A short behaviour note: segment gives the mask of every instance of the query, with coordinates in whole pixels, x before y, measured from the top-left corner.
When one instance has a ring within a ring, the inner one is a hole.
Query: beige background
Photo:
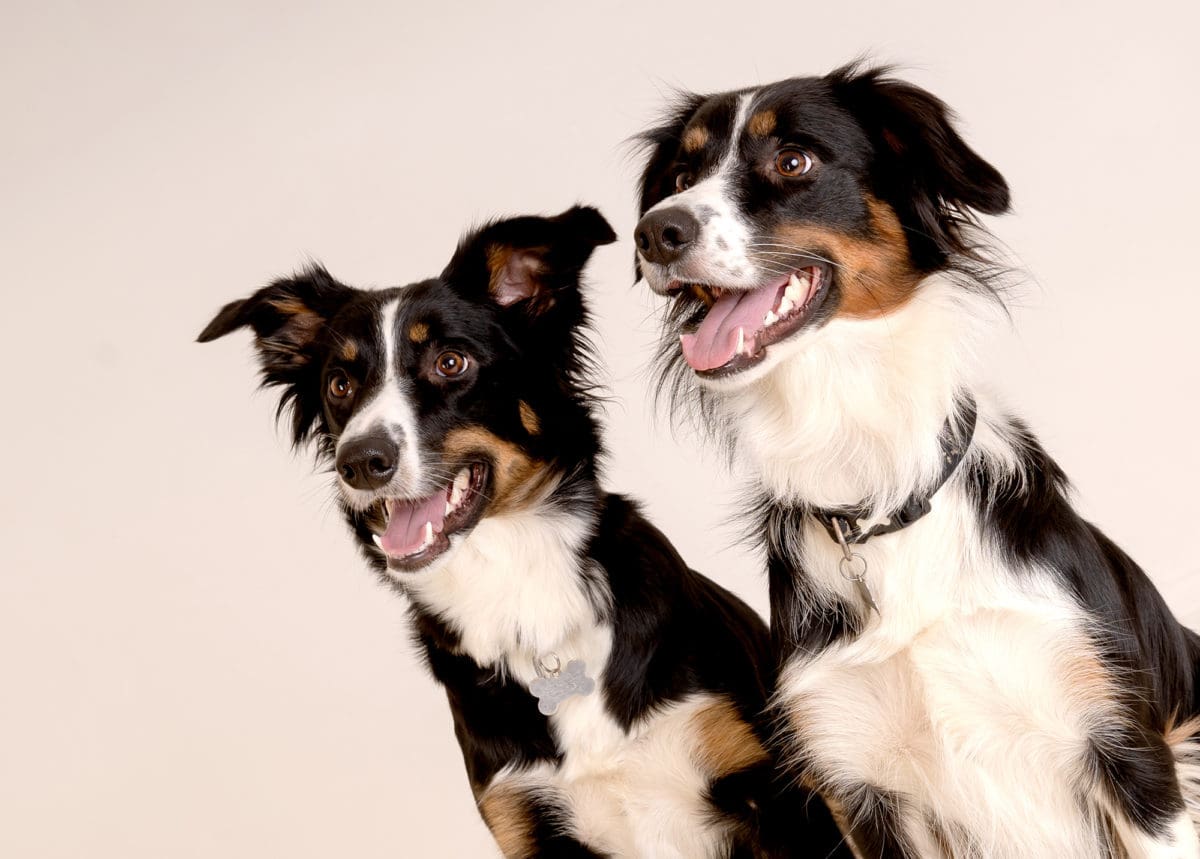
[[[615,400],[608,414],[612,487],[635,493],[693,563],[763,607],[765,584],[727,522],[741,477],[653,426],[642,372],[654,334],[648,295],[630,285],[634,165],[620,141],[649,123],[671,86],[713,90],[826,70],[862,51],[910,64],[907,76],[941,94],[964,116],[968,137],[1012,182],[1018,212],[994,226],[1037,279],[1020,302],[1016,333],[1000,332],[990,359],[994,374],[1076,480],[1083,507],[1148,568],[1183,618],[1200,625],[1197,481],[1200,476],[1196,146],[1199,139],[1195,3],[712,3],[531,4],[350,6],[261,1],[197,3],[4,3],[0,35],[0,258],[3,274],[0,351],[5,371],[0,568],[0,855],[8,857],[365,857],[490,855],[491,845],[473,810],[442,694],[415,664],[399,602],[364,571],[307,458],[290,456],[272,422],[272,398],[256,394],[247,336],[202,347],[191,341],[214,310],[312,256],[352,283],[387,286],[439,271],[466,223],[497,212],[556,211],[579,199],[601,205],[624,240],[600,251],[590,271]]]

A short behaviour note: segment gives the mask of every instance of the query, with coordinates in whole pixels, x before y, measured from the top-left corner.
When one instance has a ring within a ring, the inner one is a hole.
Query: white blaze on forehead
[[[699,237],[682,259],[665,267],[642,261],[643,269],[653,285],[660,286],[671,280],[697,282],[720,286],[749,288],[759,285],[766,274],[774,272],[770,265],[765,273],[753,260],[751,225],[743,218],[737,206],[734,183],[737,179],[735,171],[739,157],[739,143],[748,120],[753,93],[739,95],[726,146],[715,169],[690,188],[665,198],[649,209],[647,213],[676,208],[687,210],[700,224]]]
[[[420,478],[420,463],[416,411],[412,401],[413,386],[411,380],[398,374],[397,321],[398,311],[403,299],[398,297],[386,303],[380,310],[378,321],[379,340],[383,345],[384,376],[371,398],[356,411],[340,436],[338,447],[359,437],[376,432],[384,432],[395,441],[400,451],[400,460],[393,483],[402,488],[415,489]],[[353,494],[358,492],[343,486],[343,490]],[[374,493],[361,493],[366,498]]]

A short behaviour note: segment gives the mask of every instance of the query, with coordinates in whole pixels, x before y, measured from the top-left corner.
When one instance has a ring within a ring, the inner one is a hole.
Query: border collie
[[[779,785],[760,719],[773,683],[770,641],[765,623],[735,596],[691,570],[631,501],[599,487],[601,453],[580,273],[594,249],[616,238],[596,209],[576,207],[554,218],[521,217],[495,222],[465,237],[441,276],[400,288],[366,291],[342,285],[317,266],[223,308],[198,338],[204,343],[246,326],[254,330],[264,385],[279,387],[297,446],[315,437],[321,459],[333,464],[342,509],[367,561],[410,602],[411,627],[430,670],[446,691],[471,787],[482,816],[505,856],[724,856],[796,855],[793,845],[773,850],[769,840],[801,845],[800,855],[850,855],[828,809],[804,789]]]
[[[686,96],[645,139],[649,151],[636,236],[639,271],[654,292],[670,297],[659,367],[675,410],[690,409],[753,468],[768,566],[774,646],[782,666],[773,703],[787,762],[806,774],[845,818],[860,856],[1045,857],[1197,857],[1197,660],[1200,639],[1178,623],[1141,569],[1072,507],[1064,474],[1021,420],[1006,410],[974,377],[971,356],[977,337],[1002,314],[1003,271],[977,218],[1007,211],[1010,197],[1004,178],[965,143],[940,99],[881,70],[853,65],[828,74],[709,96]]]

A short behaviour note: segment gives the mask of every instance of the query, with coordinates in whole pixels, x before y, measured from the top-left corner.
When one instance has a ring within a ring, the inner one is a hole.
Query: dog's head
[[[585,305],[579,286],[581,271],[596,246],[616,240],[613,231],[596,209],[577,207],[551,218],[521,217],[495,222],[465,237],[441,276],[400,288],[366,291],[343,285],[317,266],[225,306],[198,337],[204,343],[248,325],[255,332],[264,385],[281,387],[280,414],[290,411],[295,443],[316,437],[321,453],[332,461],[343,506],[372,556],[395,572],[419,570],[443,556],[484,517],[520,509],[544,497],[565,474],[593,468],[599,446],[586,395]]]
[[[976,255],[969,229],[977,213],[998,214],[1009,208],[1009,193],[1003,177],[966,145],[954,128],[946,105],[924,90],[887,76],[886,71],[846,67],[823,77],[790,79],[762,87],[715,95],[684,97],[663,125],[644,135],[651,152],[641,183],[640,219],[635,233],[639,271],[654,291],[675,297],[669,334],[679,339],[683,359],[700,378],[720,386],[737,385],[766,373],[789,348],[802,348],[803,335],[837,317],[867,318],[887,315],[911,300],[925,275],[966,262]]]

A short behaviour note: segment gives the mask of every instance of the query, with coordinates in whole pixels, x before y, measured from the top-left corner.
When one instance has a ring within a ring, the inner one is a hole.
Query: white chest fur
[[[543,508],[483,520],[444,563],[404,581],[412,598],[437,615],[459,635],[462,649],[481,665],[492,665],[527,688],[537,675],[533,660],[554,655],[564,664],[580,658],[599,687],[590,695],[566,698],[548,720],[564,756],[561,765],[500,772],[487,789],[550,790],[569,806],[576,835],[584,842],[613,855],[688,859],[717,855],[727,835],[711,823],[704,798],[707,780],[695,758],[695,714],[713,702],[704,694],[658,710],[626,731],[608,714],[601,686],[612,645],[612,628],[603,616],[610,598],[599,578],[581,574],[577,552],[590,531],[588,522]]]
[[[494,665],[527,683],[534,678],[533,658],[555,654],[565,663],[570,659],[584,659],[591,671],[607,657],[607,647],[594,632],[610,597],[597,580],[579,569],[579,549],[590,533],[588,520],[541,505],[515,514],[485,518],[454,548],[446,560],[428,570],[402,579],[412,599],[447,623],[460,637],[462,650],[481,665]]]
[[[781,677],[779,699],[822,778],[845,791],[866,784],[903,797],[902,827],[922,855],[943,855],[933,839],[953,845],[952,855],[982,855],[999,859],[1045,855],[1075,859],[1099,856],[1102,802],[1088,767],[1089,740],[1115,718],[1109,675],[1089,638],[1087,617],[1046,571],[1009,569],[978,535],[973,512],[953,485],[937,498],[936,512],[899,533],[877,538],[857,549],[868,559],[870,583],[881,609],[858,638],[814,654],[794,656]],[[805,567],[819,584],[853,600],[854,593],[836,574],[838,551],[823,530],[814,526],[804,536]]]
[[[964,475],[975,467],[990,470],[995,486],[1021,486],[1020,431],[971,379],[973,345],[997,309],[984,293],[935,276],[922,284],[915,299],[886,317],[838,320],[769,349],[769,367],[746,384],[714,387],[737,448],[754,469],[760,488],[777,504],[834,507],[859,504],[884,512],[897,509],[914,492],[936,486],[943,466],[938,436],[964,390],[974,391],[979,419],[967,459],[933,499],[933,512],[905,529],[855,548],[867,561],[866,581],[880,607],[857,638],[812,652],[792,654],[781,678],[778,699],[819,776],[846,792],[870,786],[901,797],[902,826],[920,856],[942,856],[939,841],[955,856],[1084,858],[1100,855],[1098,836],[1107,802],[1088,763],[1088,742],[1117,719],[1109,675],[1089,636],[1091,620],[1048,569],[1015,569],[980,530],[976,501],[963,492]],[[791,560],[810,585],[796,610],[803,612],[839,598],[858,605],[861,596],[838,572],[839,550],[823,529],[811,522],[802,533],[772,534],[774,553]],[[1188,820],[1172,824],[1189,836],[1156,841],[1120,833],[1130,856],[1198,856]]]

